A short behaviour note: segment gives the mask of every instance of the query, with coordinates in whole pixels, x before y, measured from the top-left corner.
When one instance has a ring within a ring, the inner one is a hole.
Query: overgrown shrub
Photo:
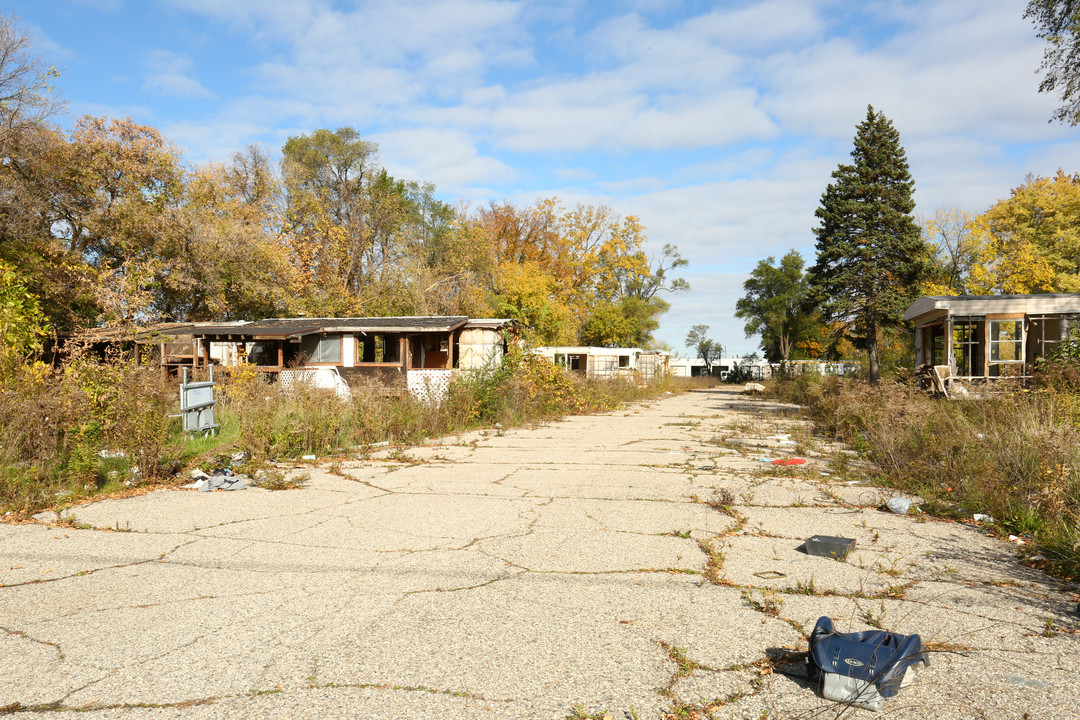
[[[1003,531],[1033,535],[1052,555],[1064,573],[1080,574],[1080,547],[1068,544],[1080,536],[1080,426],[1077,422],[1078,397],[1075,391],[1044,381],[1038,390],[999,386],[969,397],[949,400],[935,399],[905,383],[872,384],[832,377],[815,379],[806,377],[776,384],[777,392],[784,398],[804,405],[818,432],[848,443],[876,465],[885,483],[926,498],[925,508],[944,515],[961,516],[982,512],[995,518]]]
[[[0,509],[24,513],[40,507],[53,497],[94,493],[111,485],[132,484],[159,478],[166,470],[161,466],[174,421],[167,416],[174,414],[178,402],[175,385],[163,384],[157,370],[135,364],[100,362],[84,356],[74,357],[62,372],[40,365],[19,367],[3,376],[0,392]]]

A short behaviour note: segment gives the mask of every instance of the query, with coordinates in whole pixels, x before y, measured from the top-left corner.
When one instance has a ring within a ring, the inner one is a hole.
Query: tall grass
[[[171,437],[176,390],[147,368],[128,363],[103,363],[84,357],[75,357],[59,373],[40,364],[18,369],[0,381],[0,512],[24,514],[47,504],[58,496],[84,495],[156,480],[167,472],[165,454]]]
[[[257,464],[309,454],[328,455],[378,443],[413,444],[425,438],[498,423],[505,427],[546,420],[568,414],[600,411],[681,387],[674,379],[643,387],[622,380],[590,380],[562,371],[541,358],[513,353],[498,367],[458,375],[441,403],[425,403],[375,381],[352,387],[352,400],[343,402],[330,392],[301,385],[288,390],[246,367],[219,372],[217,419],[222,431],[215,438],[185,437],[178,422],[178,382],[163,380],[158,369],[125,362],[104,362],[83,356],[72,357],[59,371],[41,365],[23,368],[0,379],[0,515],[22,518],[44,507],[148,483],[171,481],[180,469],[196,464],[218,464],[237,451],[246,451]]]
[[[884,483],[924,497],[924,509],[949,517],[970,517],[974,512],[993,516],[1000,531],[1033,537],[1055,572],[1069,576],[1080,575],[1080,389],[1058,370],[1046,365],[1040,385],[1033,389],[1002,385],[973,396],[949,400],[932,398],[905,381],[876,385],[833,377],[823,378],[802,377],[776,385],[780,396],[803,405],[819,432],[848,443],[876,465]]]

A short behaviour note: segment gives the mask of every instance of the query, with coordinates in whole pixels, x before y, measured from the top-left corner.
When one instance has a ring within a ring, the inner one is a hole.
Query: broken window
[[[627,355],[621,355],[617,357],[619,358],[618,366],[621,368],[630,368],[630,357]]]
[[[1028,362],[1033,363],[1038,358],[1052,355],[1056,350],[1063,337],[1063,331],[1065,324],[1061,316],[1035,316],[1030,318],[1029,329],[1029,353]]]
[[[954,368],[952,374],[961,377],[981,377],[983,373],[983,353],[980,329],[982,323],[972,320],[958,320],[953,322],[953,354]]]
[[[395,363],[399,361],[399,338],[395,335],[385,335],[373,334],[364,336],[358,346],[363,349],[358,353],[361,363]]]
[[[322,336],[310,335],[302,338],[301,350],[308,358],[307,362],[312,363],[340,364],[342,356],[342,341],[341,336]]]
[[[1023,349],[1023,321],[1019,319],[1010,320],[988,320],[989,329],[990,371],[990,377],[1002,377],[1022,375],[1024,358]]]

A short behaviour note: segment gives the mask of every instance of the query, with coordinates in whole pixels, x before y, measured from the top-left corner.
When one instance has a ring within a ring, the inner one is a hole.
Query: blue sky
[[[161,129],[192,163],[225,159],[254,142],[277,154],[288,136],[349,125],[379,144],[382,164],[395,176],[434,182],[443,200],[475,206],[506,199],[523,205],[554,194],[567,203],[603,204],[643,220],[652,252],[672,242],[691,263],[684,274],[694,289],[674,298],[657,336],[681,352],[690,325],[708,324],[714,337],[739,354],[757,349],[732,314],[745,276],[760,259],[798,249],[812,264],[814,211],[836,165],[847,160],[855,128],[870,103],[894,121],[909,156],[920,216],[948,206],[980,213],[1031,174],[1080,171],[1077,130],[1048,122],[1056,99],[1037,93],[1042,45],[1023,16],[1025,0],[964,0],[912,1],[778,0],[731,2],[636,0],[614,3],[577,0],[457,0],[414,2],[336,2],[332,0],[6,0],[0,5],[34,35],[36,49],[63,72],[59,84],[71,115],[128,116]]]

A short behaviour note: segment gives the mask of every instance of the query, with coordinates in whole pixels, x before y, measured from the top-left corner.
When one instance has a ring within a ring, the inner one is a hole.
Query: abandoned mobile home
[[[404,384],[411,386],[422,378],[439,383],[448,382],[453,370],[477,369],[500,362],[506,349],[507,336],[514,337],[514,322],[503,319],[472,319],[462,316],[421,316],[415,317],[343,318],[292,318],[268,319],[240,324],[203,325],[192,332],[202,352],[195,365],[211,363],[218,345],[236,346],[236,362],[245,362],[262,372],[280,373],[289,368],[333,368],[348,384],[363,378],[376,378],[389,385]]]
[[[1041,295],[961,296],[925,296],[916,300],[905,313],[905,320],[914,322],[916,365],[931,365],[942,380],[980,381],[1001,378],[1030,378],[1035,360],[1053,353],[1068,331],[1070,324],[1080,317],[1080,294],[1046,294]]]
[[[534,349],[534,354],[544,357],[555,365],[590,378],[610,379],[615,378],[639,378],[646,381],[668,375],[668,353],[637,348],[582,346],[541,346]]]

